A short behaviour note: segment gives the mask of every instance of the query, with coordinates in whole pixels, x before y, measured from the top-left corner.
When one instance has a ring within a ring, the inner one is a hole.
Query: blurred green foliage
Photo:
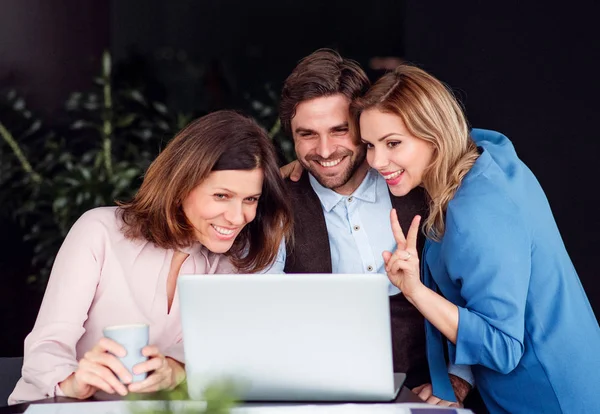
[[[278,113],[279,93],[275,91],[271,84],[267,83],[264,87],[262,92],[253,96],[246,94],[243,96],[248,104],[250,113],[268,132],[278,153],[280,160],[286,164],[296,159],[294,147],[292,140],[285,134],[281,126]]]
[[[150,98],[142,83],[119,82],[113,75],[113,67],[109,53],[105,52],[102,58],[102,69],[89,91],[72,93],[66,104],[67,128],[48,127],[28,109],[24,100],[14,90],[0,96],[0,192],[1,214],[16,220],[23,230],[24,238],[34,248],[28,282],[44,290],[55,255],[72,224],[86,211],[97,206],[114,205],[114,200],[126,200],[132,197],[139,186],[145,170],[170,138],[193,118],[191,114],[172,113],[166,105]],[[265,96],[258,99],[247,98],[250,113],[270,132],[282,161],[289,161],[294,148],[282,137],[277,120],[277,96],[266,87]]]
[[[152,394],[151,399],[160,402],[156,403],[147,403],[148,395],[131,394],[128,398],[129,401],[140,401],[132,405],[131,414],[229,414],[234,407],[239,403],[240,388],[233,380],[215,380],[208,384],[203,392],[201,401],[190,401],[186,389],[185,383],[173,390],[167,391],[160,391]]]

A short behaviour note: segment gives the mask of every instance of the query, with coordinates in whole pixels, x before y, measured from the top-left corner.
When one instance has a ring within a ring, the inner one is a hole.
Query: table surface
[[[27,409],[30,404],[66,403],[70,403],[81,402],[81,400],[65,397],[53,397],[49,398],[5,407],[0,407],[0,414],[11,414],[22,413]],[[398,396],[394,402],[418,403],[423,401],[416,395],[407,388],[403,386]],[[84,401],[106,401],[106,398],[99,399],[92,397]],[[112,400],[120,399],[118,397],[113,397]],[[307,402],[307,404],[314,404],[314,402]],[[152,399],[150,394],[148,399]],[[280,404],[281,402],[276,403]]]

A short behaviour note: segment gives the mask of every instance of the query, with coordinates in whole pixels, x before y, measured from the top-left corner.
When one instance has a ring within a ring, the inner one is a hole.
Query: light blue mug
[[[133,367],[138,364],[147,360],[148,358],[142,355],[142,349],[149,344],[149,326],[146,324],[132,324],[130,325],[118,325],[106,327],[103,331],[104,337],[111,339],[124,347],[126,351],[126,356],[118,358],[133,377],[133,382],[143,381],[147,376],[147,373],[133,375]]]

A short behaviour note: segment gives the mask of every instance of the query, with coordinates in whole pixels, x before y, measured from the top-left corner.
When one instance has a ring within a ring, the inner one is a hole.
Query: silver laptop
[[[226,379],[236,383],[244,401],[392,401],[396,396],[406,375],[393,373],[388,287],[387,276],[379,274],[276,274],[230,275],[219,274],[215,275],[181,275],[178,280],[188,387],[191,398],[200,399],[206,386],[212,382]]]

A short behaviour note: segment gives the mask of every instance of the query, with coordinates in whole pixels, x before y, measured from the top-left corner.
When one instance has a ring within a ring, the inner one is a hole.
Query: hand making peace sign
[[[392,208],[390,216],[392,231],[397,245],[397,249],[393,254],[388,251],[383,251],[383,257],[387,274],[390,281],[394,285],[409,299],[415,290],[422,286],[420,275],[419,261],[417,247],[417,239],[421,217],[417,215],[413,219],[406,238],[399,223],[396,210]]]

